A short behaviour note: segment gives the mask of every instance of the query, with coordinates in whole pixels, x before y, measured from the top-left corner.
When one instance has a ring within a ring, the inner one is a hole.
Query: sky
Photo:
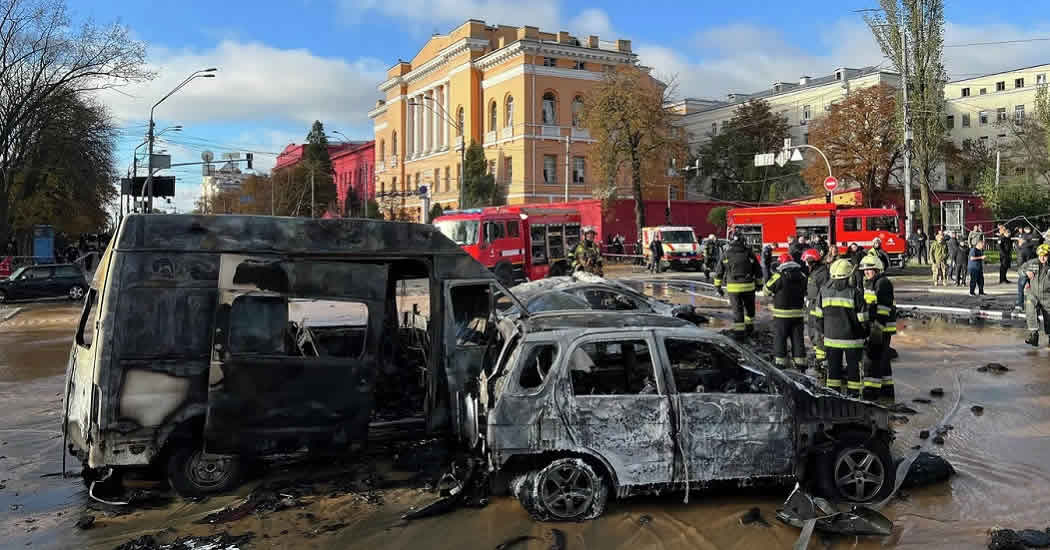
[[[562,0],[226,0],[222,2],[195,0],[67,0],[74,18],[102,24],[118,21],[148,46],[148,63],[158,75],[154,80],[99,93],[122,130],[117,150],[121,173],[130,166],[133,149],[143,141],[151,105],[195,70],[216,66],[216,78],[195,80],[155,109],[157,130],[182,124],[182,132],[165,132],[157,146],[170,152],[173,163],[199,161],[201,152],[254,152],[256,171],[267,172],[285,145],[303,142],[313,120],[321,120],[332,139],[372,139],[372,126],[367,114],[381,94],[375,88],[398,58],[411,59],[433,33],[444,34],[470,18],[514,26],[531,25],[552,32],[566,30],[578,36],[597,34],[604,40],[630,39],[641,64],[652,67],[655,75],[674,84],[677,97],[722,98],[729,92],[750,92],[768,88],[775,81],[795,81],[801,75],[823,76],[838,67],[889,66],[857,11],[878,7],[878,0],[797,0],[793,2],[738,0],[731,2],[632,1],[581,2]],[[946,0],[946,45],[1050,37],[1050,17],[1042,2],[991,3],[967,0]],[[951,79],[1050,62],[1050,42],[947,47],[944,58]],[[180,212],[191,209],[200,189],[200,167],[190,165],[166,173],[178,176],[174,205]]]

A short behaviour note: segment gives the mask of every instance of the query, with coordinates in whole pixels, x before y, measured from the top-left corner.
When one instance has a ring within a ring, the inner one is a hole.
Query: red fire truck
[[[542,279],[547,276],[568,274],[571,266],[571,253],[581,239],[580,213],[575,210],[520,206],[504,206],[451,211],[432,222],[445,235],[461,246],[469,254],[488,268],[501,280],[507,282]]]
[[[881,238],[883,248],[893,265],[900,266],[906,256],[907,242],[901,230],[903,225],[897,212],[891,209],[853,208],[832,204],[812,204],[732,209],[727,212],[727,227],[735,233],[742,233],[749,244],[758,252],[766,244],[775,244],[774,253],[787,251],[787,239],[789,235],[822,235],[826,241],[836,243],[840,252],[844,252],[852,242],[869,249],[876,237]]]

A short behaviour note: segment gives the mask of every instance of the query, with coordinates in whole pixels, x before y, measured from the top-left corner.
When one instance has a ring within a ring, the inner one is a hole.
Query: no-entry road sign
[[[838,180],[832,176],[828,176],[824,181],[823,186],[827,192],[834,192],[838,185]]]

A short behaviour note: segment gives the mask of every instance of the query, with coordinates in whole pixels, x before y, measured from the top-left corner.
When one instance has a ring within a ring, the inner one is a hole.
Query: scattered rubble
[[[993,362],[977,368],[978,372],[987,372],[997,374],[1002,374],[1009,371],[1010,369],[1002,364]]]
[[[931,404],[932,402],[933,401],[927,398],[915,398],[911,401],[918,403],[925,404]]]
[[[1050,528],[1044,531],[1033,529],[1025,529],[1016,531],[1011,529],[1002,529],[996,528],[989,531],[989,539],[988,546],[989,550],[1025,550],[1028,548],[1045,548],[1050,547]]]
[[[983,415],[984,409],[984,407],[980,405],[973,405],[971,408],[972,413],[977,416],[979,416]]]
[[[75,525],[78,529],[85,530],[89,529],[93,527],[96,519],[94,515],[85,514],[78,519]]]
[[[937,435],[933,438],[933,442],[938,445],[942,445],[946,442],[945,441],[942,435]]]
[[[757,523],[766,527],[770,527],[770,524],[761,516],[761,511],[758,507],[754,507],[741,516],[739,520],[741,525],[748,525],[753,523]]]
[[[126,542],[114,548],[114,550],[243,550],[247,544],[256,536],[251,532],[240,535],[233,535],[223,532],[217,534],[198,537],[189,536],[180,538],[169,544],[164,544],[157,541],[154,535],[144,535]]]
[[[255,490],[244,500],[239,503],[229,506],[212,513],[197,521],[197,523],[215,524],[239,520],[253,513],[268,512],[273,512],[295,507],[300,507],[304,505],[294,494],[280,493],[271,486],[261,486]]]
[[[907,424],[910,420],[908,416],[902,415],[890,415],[889,418],[890,421],[899,423],[900,424]]]
[[[565,550],[567,538],[565,533],[559,529],[554,528],[550,530],[551,543],[550,544],[550,550]]]
[[[653,520],[652,516],[646,514],[639,517],[638,520],[639,525],[646,525],[652,522]]]
[[[526,535],[520,535],[507,540],[500,544],[495,547],[495,550],[505,550],[509,549],[518,544],[531,540],[542,540],[537,537],[530,536]]]
[[[905,405],[902,403],[895,403],[887,407],[891,412],[903,414],[917,414],[918,411]]]
[[[855,506],[846,511],[839,511],[827,500],[806,494],[798,484],[785,503],[784,508],[778,511],[777,518],[784,523],[804,530],[795,548],[806,548],[813,529],[827,533],[851,536],[889,536],[892,532],[893,523],[882,514],[866,506]],[[806,525],[813,521],[812,528]]]
[[[930,390],[930,395],[936,397],[943,397],[945,392],[944,392],[943,388],[938,387]]]
[[[919,438],[924,440],[929,438],[930,436],[930,431],[928,430],[921,430],[919,434]]]

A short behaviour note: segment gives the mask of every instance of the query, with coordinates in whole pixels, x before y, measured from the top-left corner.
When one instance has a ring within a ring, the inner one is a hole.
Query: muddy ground
[[[242,548],[492,548],[517,536],[533,536],[514,548],[548,548],[561,530],[567,548],[787,548],[799,532],[773,519],[789,489],[693,494],[686,505],[678,494],[613,502],[600,520],[576,524],[534,523],[513,498],[496,497],[485,508],[465,508],[444,516],[406,522],[399,519],[404,512],[433,500],[433,469],[425,468],[430,447],[372,448],[372,455],[286,466],[262,473],[234,494],[197,502],[168,497],[131,510],[97,505],[89,500],[79,480],[52,476],[61,470],[60,416],[62,376],[78,310],[62,303],[32,307],[0,325],[0,511],[0,547],[111,549],[148,534],[165,543],[190,535],[254,535]],[[901,355],[894,365],[898,399],[919,411],[898,427],[894,455],[906,455],[919,440],[919,431],[937,423],[955,402],[961,387],[961,399],[943,446],[929,444],[951,461],[959,473],[949,483],[906,491],[882,511],[896,523],[890,539],[824,539],[824,546],[843,548],[985,548],[988,529],[995,527],[1047,527],[1050,501],[1050,357],[1049,351],[1021,345],[1022,331],[990,324],[962,325],[939,321],[905,320],[893,342]],[[643,289],[662,297],[696,304],[719,320],[729,316],[722,306],[673,284],[644,284]],[[211,513],[240,502],[254,491],[263,498],[261,509],[217,524],[204,521]],[[770,525],[740,523],[739,518],[756,505]],[[990,362],[1005,363],[1011,370],[1000,375],[976,370]],[[74,524],[87,514],[95,518],[90,530],[77,529]],[[943,397],[930,397],[930,388],[943,387]],[[970,410],[975,404],[984,408],[980,416]]]

